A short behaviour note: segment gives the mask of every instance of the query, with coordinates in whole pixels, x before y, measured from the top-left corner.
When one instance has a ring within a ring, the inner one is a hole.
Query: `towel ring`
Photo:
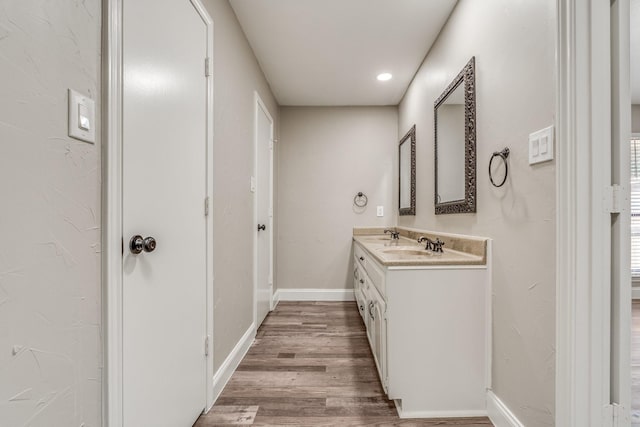
[[[367,197],[364,193],[360,192],[358,192],[354,197],[353,204],[361,208],[366,206],[368,202],[368,198]]]
[[[503,186],[506,181],[508,174],[508,166],[507,159],[510,152],[509,148],[505,148],[501,151],[497,151],[492,154],[490,161],[488,171],[489,169],[489,175],[491,183],[495,187],[499,187]],[[503,180],[500,184],[496,184],[493,179],[492,172],[492,163],[495,157],[499,157],[503,160],[505,167],[505,172]]]

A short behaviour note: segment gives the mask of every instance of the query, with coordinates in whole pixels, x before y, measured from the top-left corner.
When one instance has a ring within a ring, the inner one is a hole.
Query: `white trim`
[[[254,163],[254,169],[253,173],[256,183],[256,191],[253,195],[254,205],[254,227],[258,225],[258,197],[261,186],[258,180],[258,118],[259,110],[262,110],[270,122],[270,140],[273,147],[274,140],[274,120],[268,109],[262,100],[258,92],[254,91]],[[273,169],[274,165],[273,156],[273,149],[271,149],[269,159],[270,168],[269,187],[269,209],[270,213],[269,218],[268,228],[270,252],[269,257],[269,268],[268,279],[271,291],[271,301],[273,301],[274,241],[273,228],[273,211],[274,205],[273,201],[274,197],[273,184]],[[257,319],[258,267],[258,232],[254,229],[253,250],[253,280],[254,284],[253,293],[253,320],[257,327],[259,327]],[[272,302],[270,308],[271,311],[275,307]]]
[[[103,133],[102,137],[105,161],[103,167],[104,178],[102,186],[103,206],[102,238],[104,247],[103,256],[103,275],[102,282],[104,298],[103,319],[106,331],[103,339],[105,366],[103,377],[103,426],[108,427],[123,427],[123,355],[122,340],[123,336],[122,307],[123,296],[122,289],[122,137],[123,43],[122,38],[123,0],[108,0],[102,4],[105,11],[105,32],[103,53]],[[212,214],[207,220],[207,271],[206,275],[207,297],[206,333],[209,337],[209,358],[206,365],[205,411],[209,409],[214,403],[213,386],[213,258],[211,252],[213,245],[213,229]],[[213,154],[213,76],[208,76],[207,81],[207,174],[206,195],[212,200]],[[213,22],[200,0],[190,1],[207,26],[207,55],[213,59]]]
[[[278,290],[274,291],[272,297],[271,310],[274,311],[280,301],[280,294]]]
[[[597,0],[557,0],[557,72],[556,109],[557,121],[556,212],[556,414],[555,425],[566,427],[607,426],[613,421],[605,415],[609,405],[610,363],[610,313],[611,243],[611,215],[605,212],[603,200],[607,186],[611,186],[610,117],[610,46],[609,11],[610,3]]]
[[[213,406],[215,398],[212,392],[213,388],[213,361],[214,311],[214,272],[213,255],[214,241],[213,206],[215,202],[213,198],[214,162],[213,156],[214,146],[214,79],[212,69],[207,78],[207,104],[206,109],[207,121],[206,138],[207,142],[206,153],[207,163],[205,196],[209,198],[209,212],[206,218],[207,249],[206,284],[206,334],[209,339],[208,355],[205,371],[205,413]],[[192,4],[206,25],[207,37],[207,56],[213,64],[214,52],[214,22],[204,6],[201,0],[190,0]]]
[[[103,377],[103,425],[110,427],[121,427],[123,422],[122,355],[122,256],[121,252],[122,238],[122,63],[122,0],[109,0],[103,5],[106,10],[104,27],[107,35],[104,39],[103,60],[103,132],[104,162],[103,169],[104,175],[102,188],[103,206],[102,236],[103,240],[103,289],[104,299],[103,320],[105,327],[104,343],[105,371]]]
[[[631,258],[630,165],[629,134],[631,126],[630,55],[630,0],[613,0],[611,4],[611,60],[612,86],[611,90],[612,120],[612,144],[613,150],[612,183],[620,185],[621,206],[620,213],[616,215],[612,225],[612,270],[611,279],[612,283],[611,368],[611,402],[617,404],[617,425],[630,425],[631,389],[631,305],[629,301],[632,297]]]
[[[217,371],[213,377],[212,388],[213,401],[215,402],[218,398],[229,380],[245,356],[252,344],[256,335],[256,327],[253,322],[243,335]]]
[[[403,419],[424,418],[458,418],[481,417],[487,417],[487,410],[453,410],[449,411],[445,410],[441,411],[403,411],[402,408],[397,399],[395,399],[394,402],[399,418]]]
[[[493,266],[493,239],[487,239],[486,246],[486,258],[488,270],[486,276],[485,305],[485,375],[485,388],[489,391],[492,387],[492,372],[493,340]]]
[[[488,416],[495,427],[525,427],[504,403],[489,389],[487,392],[487,410]]]
[[[354,289],[278,289],[276,292],[276,300],[279,301],[355,301]]]

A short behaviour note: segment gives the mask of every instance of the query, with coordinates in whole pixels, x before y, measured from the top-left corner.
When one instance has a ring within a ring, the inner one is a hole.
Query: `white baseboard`
[[[397,400],[393,400],[398,413],[399,418],[403,419],[420,418],[458,418],[481,417],[487,417],[487,410],[467,410],[435,411],[409,411],[403,410]]]
[[[276,291],[272,293],[271,307],[271,311],[275,310],[280,300],[280,295],[278,290],[276,290]]]
[[[354,289],[278,289],[275,294],[274,299],[281,301],[355,301]]]
[[[495,427],[525,427],[510,410],[490,389],[487,393],[487,410],[489,418]]]
[[[256,333],[255,323],[252,323],[222,364],[213,377],[213,398],[214,404],[229,380],[246,354],[254,340]]]

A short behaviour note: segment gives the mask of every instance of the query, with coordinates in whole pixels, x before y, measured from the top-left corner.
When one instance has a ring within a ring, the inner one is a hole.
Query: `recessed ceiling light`
[[[382,81],[387,81],[391,79],[392,78],[392,74],[390,73],[382,73],[377,76],[377,80]]]

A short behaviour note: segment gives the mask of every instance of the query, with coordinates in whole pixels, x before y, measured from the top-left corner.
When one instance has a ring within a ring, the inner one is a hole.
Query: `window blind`
[[[631,210],[631,259],[632,277],[640,279],[640,137],[636,138],[632,138],[630,143],[631,157]]]

